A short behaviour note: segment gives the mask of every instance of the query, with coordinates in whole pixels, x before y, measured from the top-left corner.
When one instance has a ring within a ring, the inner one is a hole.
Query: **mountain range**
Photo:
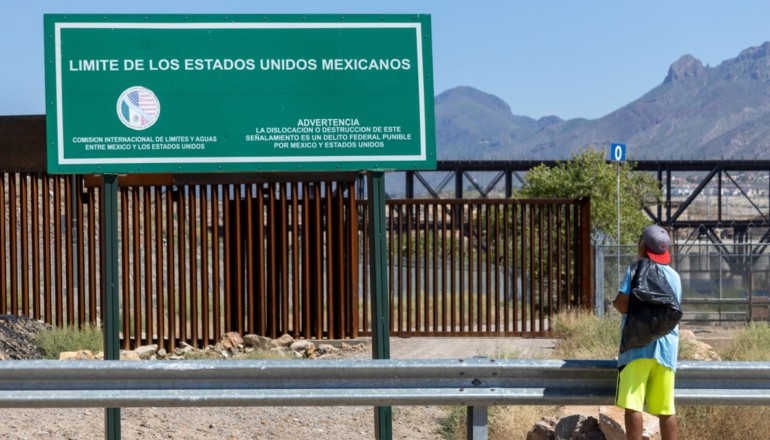
[[[748,49],[714,67],[704,66],[702,62],[690,55],[685,55],[671,65],[662,83],[634,101],[598,119],[563,119],[553,116],[538,119],[512,114],[510,106],[495,96],[470,87],[457,87],[444,92],[435,97],[437,148],[438,160],[566,160],[583,147],[605,149],[613,142],[627,143],[630,158],[636,160],[667,159],[671,160],[738,159],[770,159],[770,41]]]

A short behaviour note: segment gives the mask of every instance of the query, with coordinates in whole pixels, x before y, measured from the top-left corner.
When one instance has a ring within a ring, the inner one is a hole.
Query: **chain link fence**
[[[683,289],[682,304],[684,315],[683,319],[688,321],[719,322],[768,320],[770,300],[770,253],[765,253],[766,245],[754,243],[689,243],[672,245],[672,266],[680,275]],[[638,259],[636,245],[626,246],[595,246],[596,314],[602,315],[613,308],[611,303],[617,293],[618,288],[628,266]]]

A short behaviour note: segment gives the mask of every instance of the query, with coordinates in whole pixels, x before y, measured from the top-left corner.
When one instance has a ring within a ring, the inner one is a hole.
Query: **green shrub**
[[[94,353],[99,351],[103,351],[104,339],[101,328],[89,325],[81,328],[70,326],[41,331],[35,338],[35,345],[45,358],[50,359],[58,359],[60,353],[68,351],[89,350]]]

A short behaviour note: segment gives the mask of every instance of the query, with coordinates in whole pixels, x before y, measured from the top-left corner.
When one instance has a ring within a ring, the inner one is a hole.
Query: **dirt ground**
[[[234,407],[226,408],[121,408],[121,438],[150,440],[165,439],[216,439],[223,440],[246,439],[275,440],[353,440],[374,438],[374,409],[370,407]],[[100,408],[84,409],[0,409],[0,439],[46,439],[79,440],[104,439],[104,410]],[[390,344],[391,358],[395,359],[492,357],[514,352],[528,356],[544,355],[553,348],[554,341],[549,339],[491,338],[392,338]],[[442,407],[393,407],[393,439],[438,440],[443,438],[440,433],[441,421],[447,414]],[[371,356],[371,345],[365,340],[367,350],[360,352],[350,351],[347,357],[366,358]]]
[[[374,409],[370,407],[242,407],[218,408],[121,408],[121,438],[126,439],[158,440],[163,439],[215,439],[222,440],[245,439],[274,440],[350,440],[374,438]],[[105,412],[102,408],[84,409],[0,409],[0,439],[49,439],[88,440],[105,438]],[[523,357],[548,358],[556,342],[550,339],[495,338],[390,338],[391,359],[410,359],[429,358],[438,359],[467,358],[477,356],[499,357],[505,354],[515,353]],[[439,407],[410,406],[393,408],[393,439],[441,440],[441,422],[447,415],[446,409]],[[718,340],[728,336],[725,328],[690,328],[701,338]],[[371,358],[371,343],[363,339],[367,350],[346,352],[345,358]]]

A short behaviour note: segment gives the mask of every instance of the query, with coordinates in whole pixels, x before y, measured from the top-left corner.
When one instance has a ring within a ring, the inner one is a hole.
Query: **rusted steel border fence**
[[[297,338],[351,338],[370,334],[370,294],[368,273],[367,208],[358,195],[363,192],[355,172],[318,175],[250,174],[188,175],[132,175],[119,177],[119,268],[122,346],[126,348],[155,342],[170,350],[182,341],[201,347],[217,341],[224,332],[254,333],[276,338],[285,332]],[[387,202],[391,320],[391,334],[401,336],[485,335],[489,336],[544,335],[550,333],[553,313],[568,306],[592,306],[592,263],[590,241],[590,204],[585,200],[392,200]],[[95,176],[52,176],[45,174],[44,119],[37,117],[0,118],[0,152],[8,153],[0,171],[0,283],[3,287],[0,313],[24,314],[58,326],[81,326],[99,321],[101,312],[99,226],[100,179]]]
[[[387,203],[389,252],[391,323],[392,334],[403,336],[542,336],[550,333],[553,314],[568,307],[591,306],[591,272],[584,272],[584,263],[590,259],[590,206],[587,200],[550,199],[546,200],[456,200],[391,200]]]
[[[243,182],[235,184],[163,184],[159,175],[144,183],[121,177],[119,195],[121,323],[124,347],[157,343],[173,348],[180,340],[202,346],[217,340],[224,332],[254,333],[274,337],[287,333],[299,338],[352,338],[370,333],[365,204],[355,200],[355,179],[330,182]],[[582,268],[592,260],[586,247],[588,201],[560,200],[404,200],[387,202],[392,334],[401,336],[482,335],[547,335],[553,313],[563,308],[591,304],[590,278]],[[97,179],[4,173],[0,181],[0,241],[0,282],[6,287],[0,313],[25,314],[59,326],[97,322],[100,304],[98,219],[99,187]]]
[[[182,341],[202,347],[218,340],[224,332],[254,333],[274,337],[287,333],[298,338],[352,338],[359,336],[359,239],[358,210],[349,194],[355,190],[355,179],[326,182],[273,182],[255,181],[226,184],[161,184],[171,176],[131,177],[119,178],[119,266],[122,345],[127,348],[156,342],[170,349]],[[53,177],[38,173],[5,173],[0,176],[0,263],[0,282],[5,287],[0,313],[23,314],[59,326],[80,326],[100,320],[99,243],[99,178]]]

